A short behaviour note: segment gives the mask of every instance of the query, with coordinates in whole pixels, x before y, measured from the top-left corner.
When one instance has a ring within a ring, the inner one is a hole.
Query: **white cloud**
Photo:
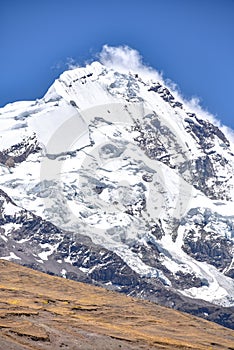
[[[75,59],[71,57],[67,57],[66,64],[66,65],[68,68],[69,69],[75,69],[77,68],[81,66],[76,62],[76,61]]]
[[[148,66],[143,63],[142,57],[138,51],[127,46],[123,46],[113,47],[106,45],[104,45],[101,52],[98,55],[99,61],[104,65],[109,68],[115,69],[121,72],[128,73],[129,71],[141,74],[142,75],[147,78],[151,78],[157,80],[162,80],[162,75],[154,69]]]
[[[213,115],[203,108],[202,107],[200,103],[200,99],[197,97],[192,97],[191,99],[187,101],[185,99],[185,102],[186,106],[199,116],[199,115],[203,118],[220,127],[221,125],[220,121],[216,119]]]
[[[199,98],[195,97],[194,97],[189,100],[186,100],[182,98],[186,109],[195,113],[196,113],[197,117],[203,119],[207,120],[213,124],[220,128],[221,132],[222,131],[229,141],[231,141],[233,150],[234,152],[234,131],[230,128],[222,124],[222,121],[221,121],[215,116],[208,111],[203,108],[200,104],[200,102]]]
[[[186,111],[191,112],[196,114],[198,118],[202,119],[207,120],[213,124],[214,125],[220,128],[221,132],[222,131],[229,141],[231,141],[232,145],[233,153],[234,151],[234,130],[224,125],[223,124],[219,119],[203,107],[201,105],[201,101],[199,97],[193,96],[192,98],[188,99],[185,98],[180,91],[177,85],[177,84],[170,80],[166,80],[166,83],[164,80],[164,83],[170,90],[173,94],[176,100],[178,100],[182,102],[184,106]]]

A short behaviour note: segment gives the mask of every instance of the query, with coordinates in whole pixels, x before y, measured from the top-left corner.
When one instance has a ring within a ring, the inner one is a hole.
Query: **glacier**
[[[21,214],[28,219],[38,217],[66,233],[66,240],[73,239],[78,233],[80,241],[84,238],[93,244],[115,254],[140,279],[157,280],[167,290],[195,300],[200,300],[224,307],[234,307],[234,215],[233,211],[234,191],[234,163],[233,144],[219,127],[196,112],[159,77],[134,71],[121,71],[99,62],[94,62],[84,67],[65,71],[53,84],[43,98],[35,101],[15,102],[0,109],[0,167],[1,189],[9,198],[2,194],[1,209],[1,237],[4,247],[0,257],[24,263],[23,256],[12,249],[12,238],[20,231],[19,222],[24,225],[22,220],[17,219]],[[59,250],[59,245],[64,238],[46,240],[34,249],[33,257],[27,257],[27,264],[33,260],[36,265],[48,264],[47,271],[52,271],[56,263],[56,272],[65,278],[70,265],[73,272],[78,270],[88,276],[94,276],[95,267],[101,266],[102,262],[90,267],[78,263],[80,257],[69,252],[62,254]],[[30,252],[30,237],[21,235],[19,242]],[[106,285],[114,285],[110,277],[104,281]],[[138,295],[144,295],[142,288]]]

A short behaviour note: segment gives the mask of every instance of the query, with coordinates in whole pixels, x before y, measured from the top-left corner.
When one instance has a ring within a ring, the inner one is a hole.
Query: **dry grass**
[[[142,301],[104,290],[104,289],[51,276],[25,268],[9,262],[0,260],[0,269],[1,273],[0,284],[0,349],[18,350],[27,349],[73,349],[96,350],[115,349],[194,349],[198,350],[234,349],[234,332],[230,330],[204,320],[147,302]]]

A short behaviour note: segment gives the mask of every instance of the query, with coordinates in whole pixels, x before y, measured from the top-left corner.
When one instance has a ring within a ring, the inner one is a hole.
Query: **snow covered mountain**
[[[43,98],[34,102],[15,102],[0,109],[0,177],[1,181],[0,204],[1,215],[0,256],[37,269],[69,278],[104,285],[109,288],[155,301],[209,318],[233,328],[234,290],[234,216],[233,210],[234,192],[234,146],[218,126],[191,110],[175,91],[170,91],[163,81],[143,72],[118,70],[94,61],[89,65],[64,72],[54,83]]]

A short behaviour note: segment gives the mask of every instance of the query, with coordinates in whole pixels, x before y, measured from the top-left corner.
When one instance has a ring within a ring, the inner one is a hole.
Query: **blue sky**
[[[176,83],[186,98],[196,96],[200,98],[202,106],[218,117],[224,124],[234,127],[234,0],[100,0],[0,0],[0,106],[18,100],[28,100],[42,97],[58,75],[66,69],[70,57],[80,64],[94,58],[105,43],[111,46],[127,45],[139,51],[143,58],[145,63],[163,72],[164,78],[169,78]]]

